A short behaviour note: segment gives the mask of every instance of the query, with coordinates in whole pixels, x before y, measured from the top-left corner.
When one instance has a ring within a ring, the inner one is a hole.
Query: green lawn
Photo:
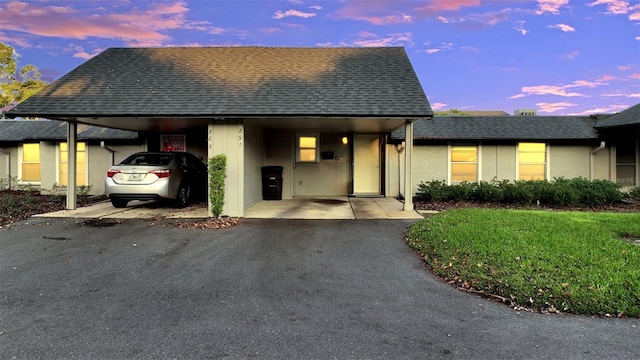
[[[446,210],[408,228],[407,237],[408,244],[418,251],[435,273],[466,289],[500,299],[513,306],[580,314],[640,317],[640,247],[627,241],[640,238],[640,213],[611,213],[481,209]]]

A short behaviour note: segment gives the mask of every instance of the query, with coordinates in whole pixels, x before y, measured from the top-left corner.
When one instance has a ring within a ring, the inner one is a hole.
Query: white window
[[[87,167],[86,144],[82,142],[78,142],[76,152],[76,186],[87,186]],[[68,147],[66,142],[64,143],[60,143],[59,152],[59,185],[63,186],[67,186],[68,162]]]
[[[451,183],[458,183],[466,181],[469,182],[478,182],[478,146],[475,144],[452,144],[450,148]]]
[[[296,139],[296,162],[303,162],[314,163],[319,162],[319,134],[297,134]]]
[[[544,180],[546,177],[546,143],[518,143],[518,162],[519,180]]]
[[[22,160],[21,168],[20,181],[27,183],[40,183],[41,179],[40,152],[40,143],[25,143],[22,147],[22,151],[21,162]]]

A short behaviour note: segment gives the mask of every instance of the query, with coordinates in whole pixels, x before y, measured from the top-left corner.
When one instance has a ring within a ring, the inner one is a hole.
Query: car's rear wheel
[[[180,185],[175,202],[175,206],[178,208],[185,208],[189,201],[190,192],[190,189],[188,185]]]
[[[116,199],[111,199],[111,201],[112,205],[116,208],[124,208],[127,206],[128,202],[128,200]]]

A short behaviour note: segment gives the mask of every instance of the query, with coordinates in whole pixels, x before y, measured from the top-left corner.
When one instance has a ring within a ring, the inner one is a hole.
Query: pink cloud
[[[272,34],[280,32],[282,32],[282,30],[278,28],[263,28],[258,30],[261,32],[267,34]]]
[[[445,103],[441,103],[438,102],[430,104],[432,109],[437,111],[445,109],[447,106],[447,104]]]
[[[591,7],[599,5],[605,5],[608,10],[604,13],[611,14],[626,14],[630,12],[630,6],[628,0],[595,0],[597,1],[587,4],[587,5]]]
[[[629,78],[634,79],[640,79],[640,73],[635,73],[631,75],[630,74]]]
[[[574,51],[564,56],[567,59],[572,60],[578,57],[581,54],[577,51]]]
[[[578,92],[570,91],[570,89],[579,88],[594,88],[607,84],[600,81],[595,82],[583,80],[577,80],[572,83],[563,85],[540,85],[524,87],[521,88],[522,93],[509,97],[509,99],[514,99],[521,98],[532,95],[552,95],[564,97],[589,97],[589,96]]]
[[[277,19],[281,19],[287,17],[296,16],[294,17],[308,18],[316,16],[316,13],[306,13],[301,11],[295,10],[289,10],[282,12],[284,11],[277,10],[272,18]]]
[[[541,102],[536,104],[540,112],[551,113],[559,111],[568,109],[568,108],[576,105],[577,104],[567,102],[547,103]]]
[[[427,15],[434,14],[444,11],[454,11],[458,10],[463,7],[471,7],[483,5],[480,0],[434,0],[427,5],[417,8],[416,12]]]
[[[548,12],[555,15],[559,14],[561,7],[568,5],[569,0],[538,0],[538,9],[536,10],[536,14],[540,15]]]
[[[412,44],[412,33],[400,33],[398,34],[391,34],[386,37],[357,40],[353,42],[353,45],[364,47],[373,47],[396,46],[405,44],[410,45]]]
[[[11,1],[4,6],[3,13],[3,29],[20,33],[48,37],[55,37],[69,39],[86,39],[91,37],[124,40],[129,44],[138,45],[144,44],[159,45],[168,40],[169,36],[162,32],[166,30],[181,28],[188,28],[192,26],[183,18],[189,10],[184,2],[179,1],[172,4],[164,4],[150,3],[147,9],[133,8],[124,13],[95,13],[95,9],[81,10],[75,9],[71,6],[47,6],[42,3]]]
[[[527,35],[528,32],[529,31],[524,28],[525,21],[518,21],[514,24],[514,28],[515,30],[523,35]]]
[[[569,25],[560,23],[562,24],[550,25],[548,26],[549,28],[556,29],[560,30],[564,32],[575,32],[575,28]]]

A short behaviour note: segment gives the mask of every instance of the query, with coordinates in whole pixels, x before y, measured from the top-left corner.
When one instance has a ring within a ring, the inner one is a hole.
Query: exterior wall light
[[[348,138],[347,136],[343,136],[341,139],[341,141],[343,145],[347,145],[348,143]]]

